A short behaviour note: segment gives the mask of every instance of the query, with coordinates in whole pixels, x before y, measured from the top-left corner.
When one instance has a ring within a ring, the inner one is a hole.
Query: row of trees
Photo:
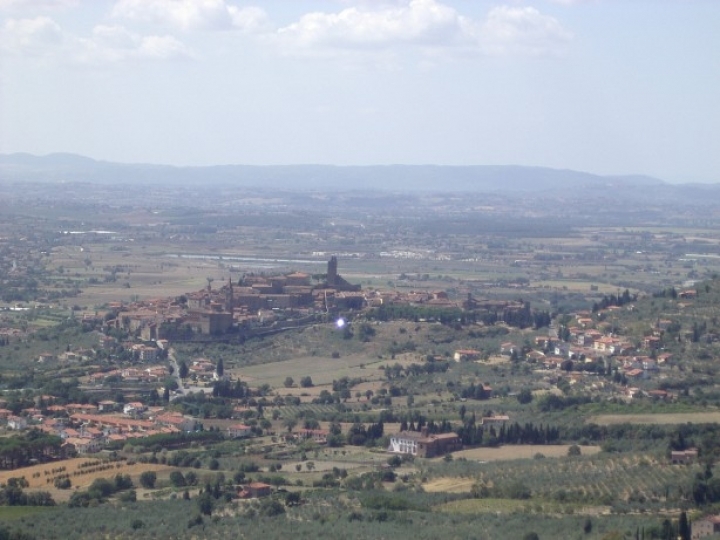
[[[28,465],[32,462],[44,462],[58,457],[62,443],[62,439],[59,436],[49,435],[37,430],[32,430],[23,435],[0,438],[0,468],[5,469],[14,469]]]
[[[632,302],[637,301],[637,294],[631,295],[628,289],[626,289],[622,294],[618,293],[617,295],[603,295],[600,301],[593,304],[592,309],[593,312],[597,312],[605,309],[611,306],[616,306],[620,307]]]
[[[54,506],[55,502],[48,492],[37,492],[25,493],[22,489],[28,487],[27,481],[23,478],[9,478],[7,484],[0,486],[0,506]]]
[[[401,305],[384,305],[369,311],[367,315],[369,319],[384,321],[402,319],[416,322],[423,321],[436,321],[449,326],[464,326],[481,322],[489,326],[499,322],[518,328],[539,328],[548,326],[551,322],[551,315],[548,311],[533,310],[528,302],[524,302],[521,307],[509,306],[501,310],[464,310],[457,308],[443,308]]]
[[[526,444],[531,445],[554,444],[561,441],[561,432],[559,428],[547,425],[528,423],[522,425],[516,423],[498,426],[492,425],[476,425],[474,414],[465,420],[462,426],[456,430],[464,445],[498,446],[504,444]]]
[[[136,492],[132,489],[134,486],[131,477],[128,475],[117,474],[113,480],[101,478],[95,480],[86,491],[80,491],[73,493],[68,503],[68,507],[86,507],[103,502],[109,497],[119,492],[126,492],[122,499],[128,501],[134,501],[136,498]]]

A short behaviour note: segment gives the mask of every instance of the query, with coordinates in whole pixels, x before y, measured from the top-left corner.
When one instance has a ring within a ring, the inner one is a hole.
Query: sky
[[[254,164],[258,165],[303,164],[366,165],[403,164],[543,166],[602,174],[647,174],[672,182],[720,182],[720,0],[697,0],[231,0],[0,0],[0,153],[27,152],[40,155],[65,151],[107,161],[180,165]]]

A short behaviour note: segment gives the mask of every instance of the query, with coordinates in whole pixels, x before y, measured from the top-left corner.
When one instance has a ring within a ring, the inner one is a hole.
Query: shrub
[[[157,476],[154,471],[144,471],[140,476],[140,483],[144,488],[151,489],[155,487]]]
[[[186,485],[186,481],[184,475],[179,471],[174,471],[170,473],[169,478],[173,486],[178,487],[182,487]]]
[[[197,477],[196,473],[192,471],[188,471],[185,475],[185,484],[189,486],[193,486],[197,484]]]
[[[188,525],[187,527],[190,528],[203,525],[203,520],[202,516],[199,514],[189,520]]]
[[[70,479],[65,477],[61,478],[56,478],[54,482],[54,486],[59,489],[68,489],[70,488],[72,484]]]
[[[567,455],[570,456],[580,456],[581,454],[581,450],[579,446],[577,445],[572,445],[568,448]]]
[[[107,479],[100,478],[93,481],[88,490],[90,497],[94,499],[101,499],[107,497],[111,495],[115,492],[115,485]]]
[[[129,502],[136,502],[137,500],[137,495],[135,490],[130,490],[120,494],[119,499],[122,502],[128,503]]]
[[[198,507],[199,511],[203,514],[208,516],[212,514],[213,506],[213,500],[211,495],[206,491],[197,499]]]
[[[285,508],[279,501],[272,499],[265,499],[261,504],[259,510],[260,515],[267,517],[271,517],[283,514],[285,513]]]

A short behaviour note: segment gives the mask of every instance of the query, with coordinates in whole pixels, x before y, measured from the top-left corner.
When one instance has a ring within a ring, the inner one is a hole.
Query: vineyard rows
[[[332,414],[337,412],[337,406],[328,404],[299,404],[301,405],[283,406],[278,408],[283,418],[288,418],[297,417],[305,415],[309,412],[311,412],[318,416],[321,416],[327,414]]]
[[[655,460],[641,454],[627,457],[609,456],[595,456],[591,458],[577,458],[560,461],[551,459],[541,459],[506,462],[493,462],[481,464],[470,462],[460,462],[431,466],[426,473],[427,478],[455,476],[474,479],[480,484],[491,486],[506,486],[521,483],[529,488],[533,497],[603,502],[620,501],[631,502],[676,500],[688,491],[695,473],[701,470],[699,466],[671,465],[660,459]]]

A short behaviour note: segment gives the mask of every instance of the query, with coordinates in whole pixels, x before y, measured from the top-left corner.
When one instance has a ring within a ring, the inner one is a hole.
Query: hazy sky
[[[720,0],[254,0],[0,0],[0,152],[72,152],[103,160],[187,165],[224,164],[517,164],[568,168],[603,174],[642,173],[673,181],[720,182]]]

